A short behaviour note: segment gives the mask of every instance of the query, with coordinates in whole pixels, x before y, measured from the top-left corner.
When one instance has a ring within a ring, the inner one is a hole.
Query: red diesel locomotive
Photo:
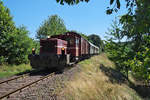
[[[72,32],[67,32],[64,34],[51,36],[50,38],[44,39],[40,39],[40,53],[38,55],[34,53],[35,51],[33,50],[33,53],[29,55],[29,57],[30,63],[33,68],[56,68],[60,69],[64,67],[66,65],[71,63],[76,62],[85,58],[87,58],[91,56],[99,53],[99,48],[85,39],[80,35],[78,33]]]

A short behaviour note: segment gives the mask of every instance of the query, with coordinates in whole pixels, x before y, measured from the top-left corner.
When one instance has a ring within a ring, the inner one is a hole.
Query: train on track
[[[69,64],[77,62],[83,59],[91,57],[92,55],[96,55],[99,54],[99,48],[87,40],[85,39],[79,34],[75,32],[66,32],[65,34],[57,35],[52,36],[45,39],[40,39],[40,50],[39,54],[35,54],[35,50],[33,48],[32,53],[28,57],[30,61],[31,66],[36,69],[47,68],[56,68],[60,69],[64,67],[65,65],[69,65]]]

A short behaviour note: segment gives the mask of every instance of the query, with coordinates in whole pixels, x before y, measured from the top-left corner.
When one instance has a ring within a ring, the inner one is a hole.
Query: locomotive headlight
[[[47,38],[50,38],[50,36],[47,36]]]
[[[35,48],[32,48],[32,54],[35,55]]]
[[[35,51],[35,48],[32,48],[32,51]]]
[[[65,50],[64,46],[62,49],[63,50]]]

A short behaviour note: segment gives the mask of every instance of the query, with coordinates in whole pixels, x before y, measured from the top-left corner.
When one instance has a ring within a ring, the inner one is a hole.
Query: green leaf
[[[117,2],[117,8],[120,9],[120,0],[115,1]]]
[[[76,4],[80,3],[79,2],[79,0],[76,0]]]
[[[112,5],[114,1],[115,0],[110,0],[110,5]]]
[[[57,4],[60,0],[56,0]]]

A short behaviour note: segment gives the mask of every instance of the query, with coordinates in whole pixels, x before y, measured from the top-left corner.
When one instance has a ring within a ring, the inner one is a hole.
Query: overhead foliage
[[[45,37],[55,35],[62,34],[67,31],[66,27],[63,20],[57,15],[53,15],[49,17],[48,18],[48,19],[44,21],[37,31],[37,35],[36,36],[38,39],[43,38],[47,38]]]
[[[66,3],[70,5],[78,4],[80,2],[88,2],[90,0],[56,0],[57,2],[63,5],[65,4],[63,3]]]
[[[108,0],[110,1],[110,5],[111,6],[107,7],[106,13],[109,14],[113,14],[111,13],[116,12],[120,9],[121,5],[121,2],[120,1],[122,0]],[[140,2],[142,1],[140,0],[124,0],[126,3],[126,8],[128,9],[128,13],[133,13],[134,6],[135,8],[139,3]],[[62,5],[66,4],[65,3],[69,5],[74,5],[79,3],[80,2],[88,2],[91,0],[56,0],[56,2],[61,4]]]

